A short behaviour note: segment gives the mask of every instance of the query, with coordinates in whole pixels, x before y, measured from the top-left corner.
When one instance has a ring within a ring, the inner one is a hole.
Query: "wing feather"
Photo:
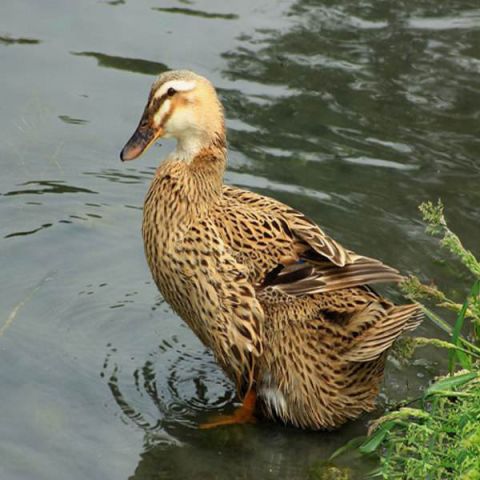
[[[341,267],[330,264],[316,265],[310,265],[306,263],[300,263],[284,267],[275,277],[270,279],[264,286],[272,286],[287,294],[296,296],[310,294],[322,293],[369,284],[384,282],[398,282],[403,278],[398,271],[381,263],[377,260],[364,257],[359,257],[354,263]]]
[[[248,208],[252,208],[271,213],[284,222],[286,228],[297,241],[303,243],[306,251],[312,249],[322,258],[327,259],[334,264],[338,266],[343,266],[351,261],[351,253],[330,237],[317,225],[302,213],[280,202],[268,197],[263,196],[253,192],[243,190],[235,187],[224,185],[223,190],[223,194],[228,200],[237,201],[243,204]]]
[[[239,205],[238,215],[256,214],[273,217],[282,222],[290,238],[291,248],[297,256],[292,260],[301,262],[282,266],[282,260],[278,258],[272,270],[263,272],[263,286],[273,286],[285,293],[296,296],[329,292],[358,286],[383,282],[400,282],[403,278],[396,269],[390,267],[375,259],[359,255],[346,249],[330,237],[317,225],[300,212],[276,200],[251,192],[224,185],[223,193],[230,206],[235,204]],[[261,255],[268,255],[268,251],[263,250]],[[261,237],[261,229],[257,233]]]

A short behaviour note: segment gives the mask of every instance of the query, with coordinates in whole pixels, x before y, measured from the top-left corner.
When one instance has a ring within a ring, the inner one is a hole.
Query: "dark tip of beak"
[[[145,147],[143,144],[135,142],[128,142],[122,150],[120,154],[120,158],[122,162],[136,159],[144,151]]]
[[[133,159],[135,157],[130,156],[129,153],[128,145],[126,145],[122,150],[120,153],[120,158],[122,162]]]
[[[153,132],[150,130],[143,131],[145,130],[138,128],[127,143],[122,150],[120,154],[120,158],[122,162],[127,161],[133,160],[140,156],[152,142],[153,138]]]

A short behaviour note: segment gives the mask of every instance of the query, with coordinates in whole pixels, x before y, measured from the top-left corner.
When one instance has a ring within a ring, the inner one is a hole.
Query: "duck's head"
[[[152,86],[145,110],[136,130],[121,152],[120,156],[122,161],[135,159],[139,156],[160,137],[177,138],[177,147],[176,151],[179,157],[191,158],[204,147],[209,145],[217,135],[224,135],[224,125],[223,110],[214,87],[206,78],[189,71],[169,71],[160,75]]]

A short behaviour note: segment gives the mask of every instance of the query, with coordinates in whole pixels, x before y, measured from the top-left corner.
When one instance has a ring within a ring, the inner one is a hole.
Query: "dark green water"
[[[480,11],[478,1],[307,1],[274,0],[233,2],[209,1],[118,0],[114,1],[4,0],[0,6],[0,334],[0,478],[7,480],[44,479],[307,479],[309,469],[349,439],[365,432],[366,417],[334,433],[308,433],[268,423],[203,432],[194,427],[214,412],[233,407],[234,390],[202,346],[162,300],[152,284],[144,259],[140,230],[142,200],[156,165],[173,146],[165,142],[137,162],[122,166],[117,155],[135,127],[155,75],[168,68],[190,68],[209,77],[219,88],[226,107],[231,151],[226,181],[276,197],[306,212],[343,244],[461,294],[469,285],[459,266],[443,262],[436,243],[425,235],[416,207],[421,201],[443,197],[451,224],[469,247],[479,254],[480,208]],[[416,396],[444,366],[442,354],[422,349],[407,368],[390,361],[381,402]],[[357,479],[373,465],[369,461],[347,457],[342,464],[353,468]],[[427,322],[417,330],[420,335],[440,334]]]

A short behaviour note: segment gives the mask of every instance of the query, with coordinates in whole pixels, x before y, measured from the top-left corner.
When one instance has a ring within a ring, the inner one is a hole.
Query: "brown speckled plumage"
[[[175,136],[179,147],[158,168],[145,200],[143,230],[146,257],[154,279],[164,298],[214,354],[216,359],[235,384],[240,395],[255,388],[263,414],[300,427],[314,429],[333,428],[373,408],[382,378],[386,353],[396,338],[403,332],[415,328],[421,319],[417,304],[397,306],[376,294],[368,285],[402,279],[397,271],[376,260],[359,255],[345,249],[299,212],[270,198],[222,184],[226,158],[226,145],[221,108],[213,88],[207,80],[190,72],[167,72],[155,83],[142,122],[122,153],[125,159],[135,158],[159,136]],[[155,93],[167,84],[186,89],[175,92],[161,115],[152,120],[167,96],[155,99]]]

